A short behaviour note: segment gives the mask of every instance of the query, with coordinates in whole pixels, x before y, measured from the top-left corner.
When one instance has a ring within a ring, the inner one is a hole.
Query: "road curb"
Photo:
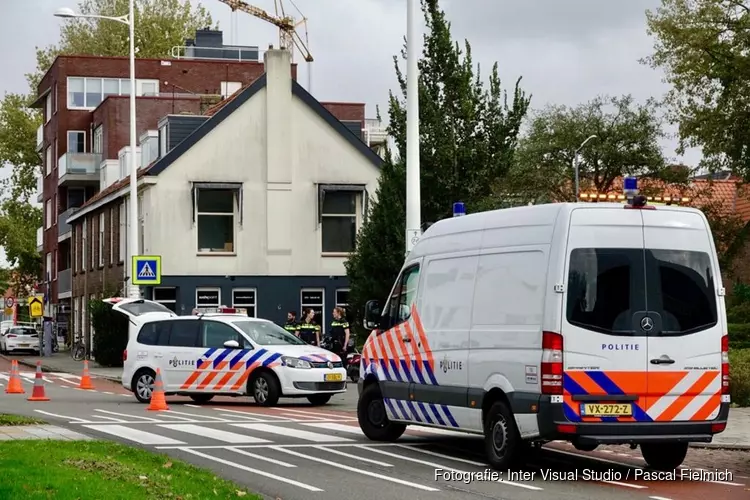
[[[750,451],[750,444],[732,444],[710,443],[690,443],[690,448],[709,449],[717,450],[736,451]]]
[[[17,361],[19,365],[21,365],[32,368],[36,368],[36,363],[20,359],[15,358],[11,358],[5,355],[0,355],[0,359],[1,358],[7,361],[12,362],[13,360]],[[121,377],[110,376],[96,373],[96,370],[92,370],[91,374],[98,378],[108,380],[114,382],[121,383]],[[56,372],[63,373],[71,373],[70,371],[63,369],[57,369],[44,364],[43,361],[41,368],[43,373],[52,373]]]

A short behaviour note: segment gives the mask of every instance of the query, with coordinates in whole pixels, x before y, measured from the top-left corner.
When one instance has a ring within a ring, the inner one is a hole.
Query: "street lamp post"
[[[132,257],[138,255],[139,251],[138,238],[138,231],[139,223],[138,218],[137,165],[136,150],[137,146],[136,135],[136,89],[135,68],[134,15],[134,0],[129,0],[129,15],[116,17],[75,13],[71,8],[59,8],[55,13],[55,17],[68,18],[91,18],[111,20],[128,25],[129,29],[129,55],[130,77],[130,117],[130,181],[129,234],[130,258],[131,266],[128,296],[132,298],[140,298],[140,288],[132,284],[135,270],[132,266]]]
[[[578,201],[579,197],[579,163],[578,159],[579,157],[579,153],[589,141],[597,138],[597,135],[590,135],[578,148],[574,154],[573,165],[575,176],[575,201]]]
[[[407,130],[406,149],[406,254],[410,252],[421,235],[421,205],[420,166],[419,107],[418,84],[419,75],[418,70],[419,47],[418,26],[419,0],[407,0],[407,107],[406,126]]]

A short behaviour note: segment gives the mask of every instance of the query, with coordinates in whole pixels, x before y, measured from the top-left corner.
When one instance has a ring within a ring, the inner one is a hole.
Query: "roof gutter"
[[[90,205],[85,207],[71,215],[66,221],[66,223],[71,224],[75,221],[83,216],[96,210],[128,194],[131,186],[127,183],[125,186]],[[138,180],[138,186],[153,185],[157,183],[157,178],[145,176]]]

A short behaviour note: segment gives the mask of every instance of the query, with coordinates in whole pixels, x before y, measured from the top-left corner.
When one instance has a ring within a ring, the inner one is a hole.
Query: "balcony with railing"
[[[387,128],[379,119],[365,119],[365,142],[371,147],[373,147],[385,144],[387,140]]]
[[[38,227],[40,228],[37,228],[36,240],[37,246],[37,251],[42,253],[43,249],[43,227]]]
[[[57,289],[58,299],[70,298],[72,294],[72,270],[73,269],[69,268],[58,272],[57,277]]]
[[[37,200],[40,204],[43,200],[43,195],[44,195],[43,191],[44,177],[41,175],[39,175],[36,180]]]
[[[78,153],[68,152],[60,157],[58,163],[58,185],[62,186],[65,185],[86,186],[87,185],[98,186],[100,179],[99,168],[101,161],[101,155],[92,153]]]
[[[72,234],[72,228],[67,222],[68,217],[70,217],[79,208],[69,208],[58,216],[57,226],[58,230],[58,242],[61,242],[65,240],[70,238]]]
[[[36,150],[37,152],[41,152],[43,148],[44,144],[44,123],[37,128],[36,139]]]

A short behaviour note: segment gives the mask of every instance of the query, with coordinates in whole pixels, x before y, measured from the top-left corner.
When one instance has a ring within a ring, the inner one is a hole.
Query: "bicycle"
[[[71,356],[74,360],[78,361],[82,361],[85,357],[86,349],[84,344],[80,338],[77,338],[74,342],[70,349]]]

